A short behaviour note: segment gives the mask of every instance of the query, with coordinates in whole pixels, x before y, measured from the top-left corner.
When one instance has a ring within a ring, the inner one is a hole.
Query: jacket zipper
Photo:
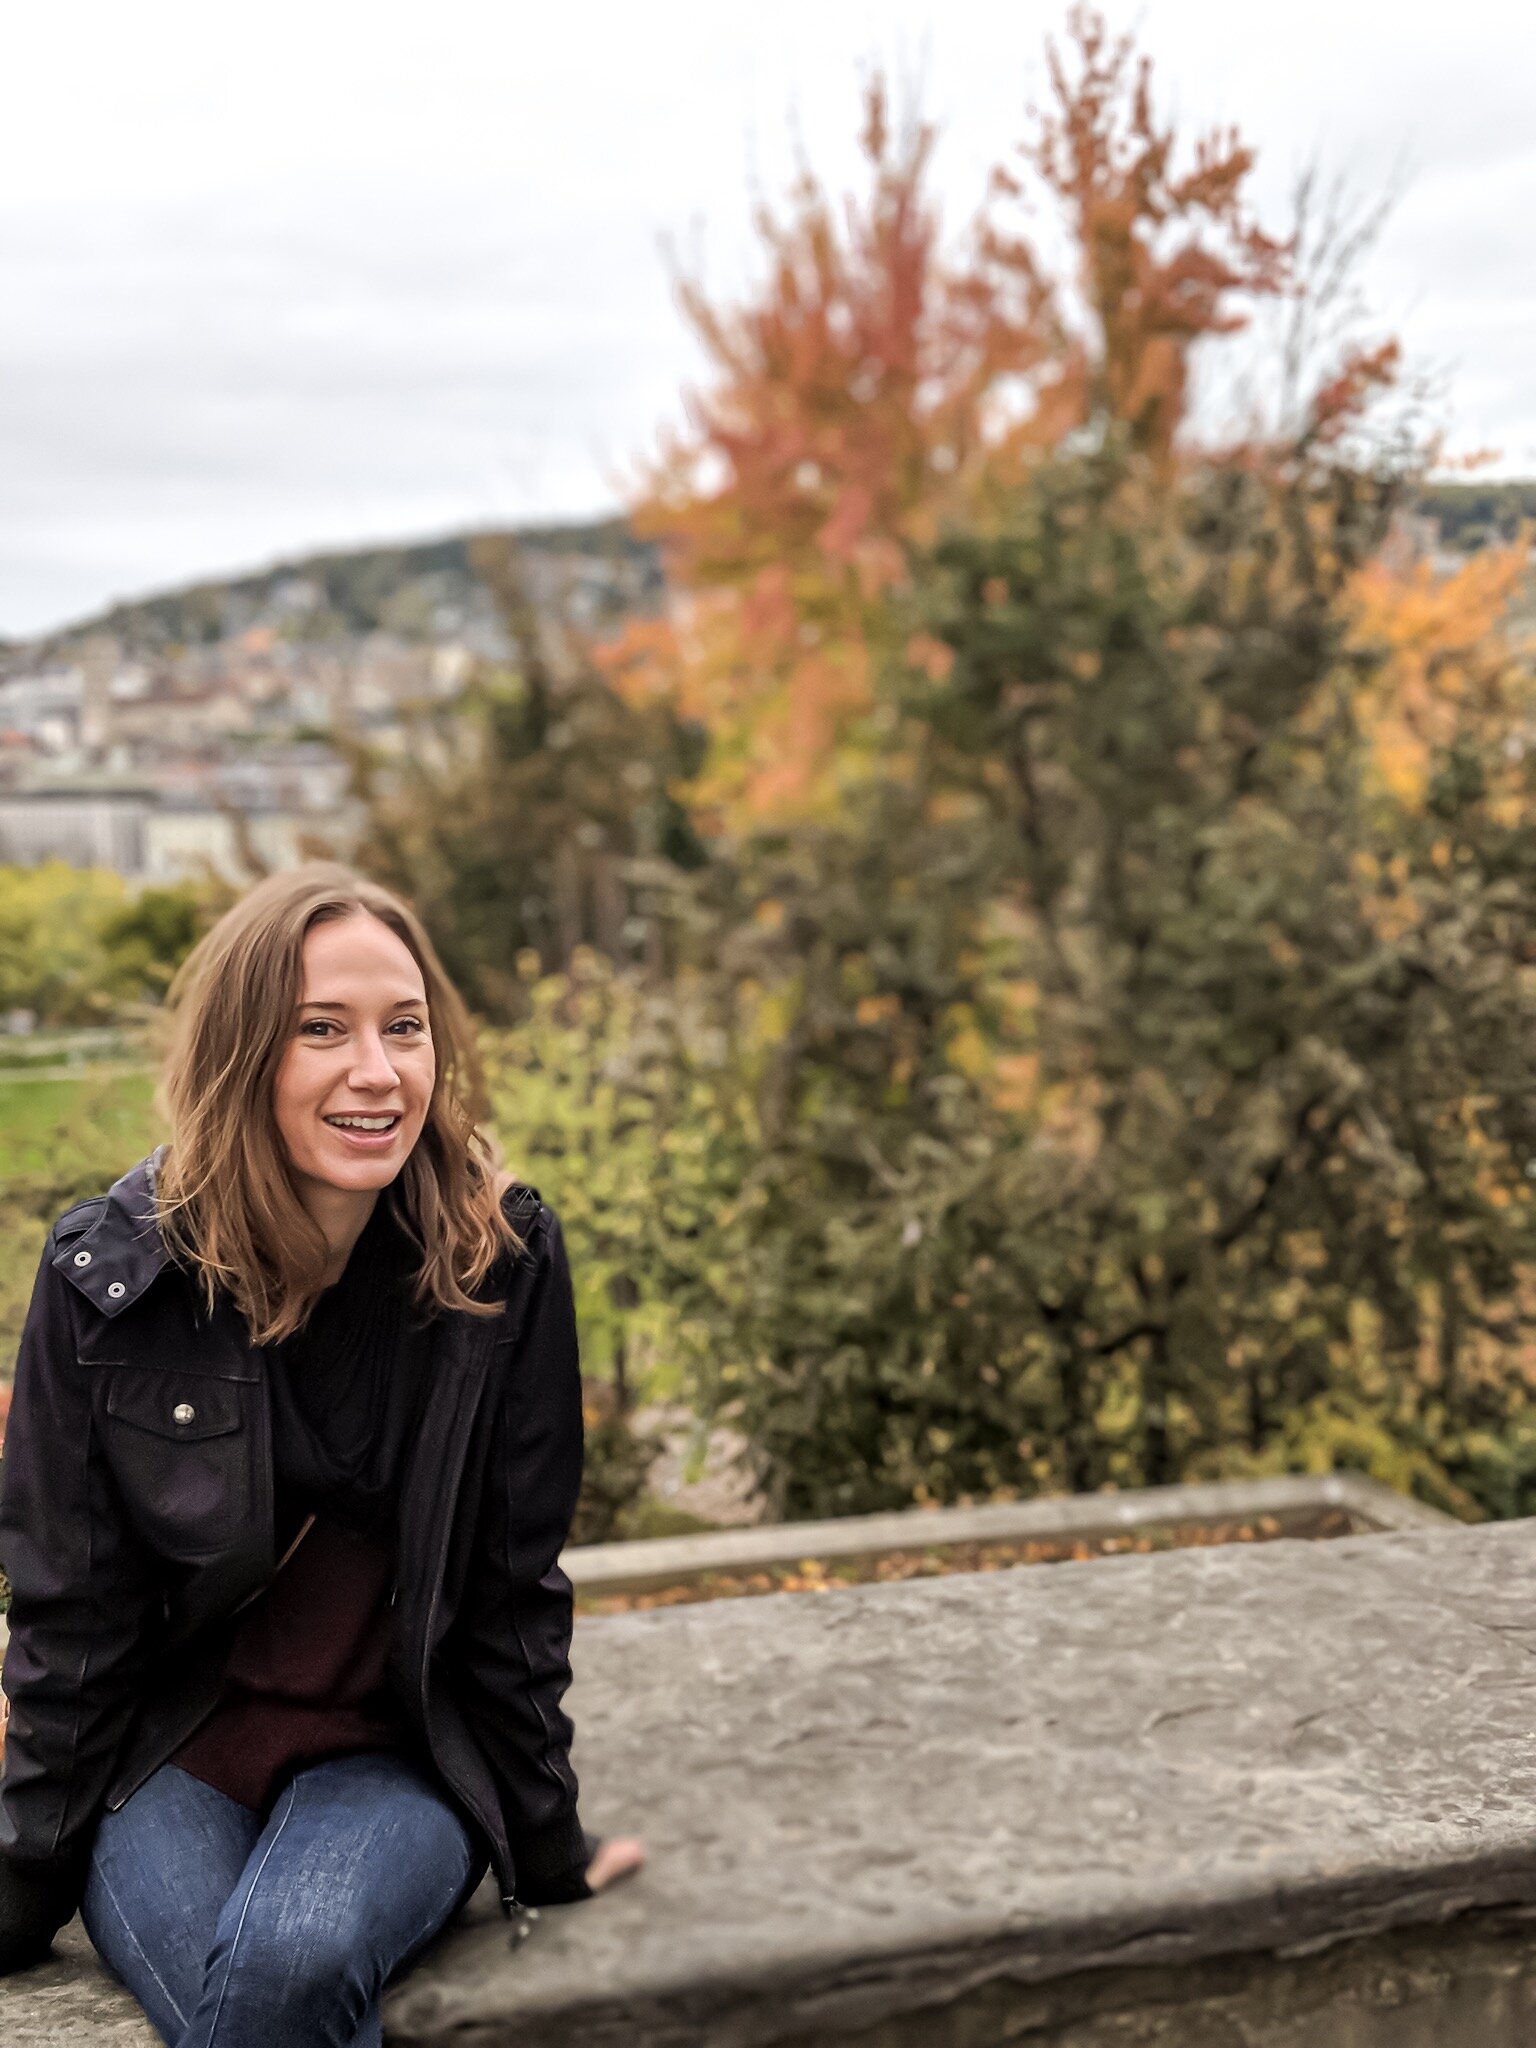
[[[429,1755],[444,1781],[451,1786],[480,1825],[491,1848],[491,1865],[496,1868],[495,1844],[501,1829],[492,1829],[479,1805],[443,1764],[433,1744],[429,1707],[431,1647],[452,1535],[452,1508],[462,1476],[463,1443],[453,1466],[453,1481],[445,1499],[440,1541],[432,1578],[432,1589],[421,1642],[421,1667],[419,1677],[419,1707]],[[503,1915],[510,1919],[518,1915],[517,1936],[528,1932],[528,1918],[535,1912],[515,1897],[515,1866],[512,1891],[502,1889],[502,1872],[497,1868],[498,1889]],[[520,1340],[528,1306],[525,1300],[520,1323],[507,1341],[514,1344]]]
[[[515,1897],[515,1878],[513,1892],[504,1891],[495,1849],[501,1830],[492,1824],[478,1803],[441,1760],[433,1738],[429,1700],[432,1645],[452,1534],[452,1512],[462,1474],[462,1442],[453,1466],[453,1481],[443,1500],[442,1528],[432,1574],[430,1598],[421,1636],[418,1687],[419,1711],[429,1756],[442,1778],[455,1792],[480,1826],[491,1851],[491,1864],[497,1875],[500,1903],[505,1917],[526,1910]]]

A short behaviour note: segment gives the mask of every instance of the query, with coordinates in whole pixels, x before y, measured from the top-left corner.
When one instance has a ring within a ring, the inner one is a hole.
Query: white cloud
[[[700,236],[709,277],[728,287],[750,268],[752,180],[775,192],[791,165],[794,134],[835,181],[854,176],[859,81],[874,58],[921,85],[925,106],[945,124],[937,170],[951,221],[964,217],[1042,83],[1039,37],[1054,14],[987,0],[796,0],[750,11],[698,0],[540,8],[503,0],[442,0],[428,12],[390,0],[308,1],[58,0],[7,22],[7,112],[0,148],[0,632],[34,630],[124,593],[321,544],[600,509],[675,405],[697,358],[671,303],[659,240]],[[1372,193],[1406,157],[1413,174],[1368,278],[1385,320],[1448,374],[1454,434],[1466,445],[1499,443],[1510,467],[1536,466],[1536,375],[1524,343],[1536,234],[1536,165],[1526,108],[1536,16],[1487,0],[1445,14],[1307,0],[1264,13],[1205,0],[1152,0],[1134,10],[1166,93],[1187,123],[1235,119],[1261,148],[1260,185],[1277,210],[1297,165],[1316,154]]]

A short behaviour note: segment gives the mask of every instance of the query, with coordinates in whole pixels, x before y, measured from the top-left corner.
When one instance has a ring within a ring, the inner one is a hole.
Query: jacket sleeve
[[[572,1587],[558,1561],[575,1513],[583,1465],[583,1420],[575,1310],[568,1262],[558,1221],[548,1210],[525,1315],[505,1357],[474,1559],[454,1637],[458,1701],[496,1778],[522,1900],[533,1905],[587,1897],[584,1871],[597,1845],[577,1819],[578,1784],[569,1757],[573,1726],[561,1703],[571,1679]]]
[[[57,1225],[46,1243],[21,1343],[0,1476],[0,1560],[11,1586],[9,1642],[0,1679],[11,1707],[0,1784],[0,1971],[40,1958],[79,1902],[94,1827],[122,1738],[140,1693],[151,1616],[161,1603],[151,1559],[127,1522],[93,1422],[89,1371],[78,1364],[69,1284],[52,1264],[59,1240]]]

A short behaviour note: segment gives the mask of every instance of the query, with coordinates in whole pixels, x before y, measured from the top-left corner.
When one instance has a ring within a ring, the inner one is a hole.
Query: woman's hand
[[[637,1837],[616,1837],[602,1841],[587,1868],[586,1882],[594,1893],[638,1869],[645,1861],[646,1852],[643,1840]]]

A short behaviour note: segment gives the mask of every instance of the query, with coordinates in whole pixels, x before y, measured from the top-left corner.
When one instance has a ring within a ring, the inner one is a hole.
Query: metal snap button
[[[78,1267],[84,1267],[91,1263],[92,1255],[89,1251],[81,1250],[74,1255],[73,1263]]]
[[[115,1281],[110,1283],[106,1291],[109,1297],[116,1299],[125,1294],[126,1290],[125,1282]]]
[[[183,1402],[176,1405],[173,1411],[173,1420],[179,1425],[190,1424],[195,1418],[195,1409],[191,1404]]]

